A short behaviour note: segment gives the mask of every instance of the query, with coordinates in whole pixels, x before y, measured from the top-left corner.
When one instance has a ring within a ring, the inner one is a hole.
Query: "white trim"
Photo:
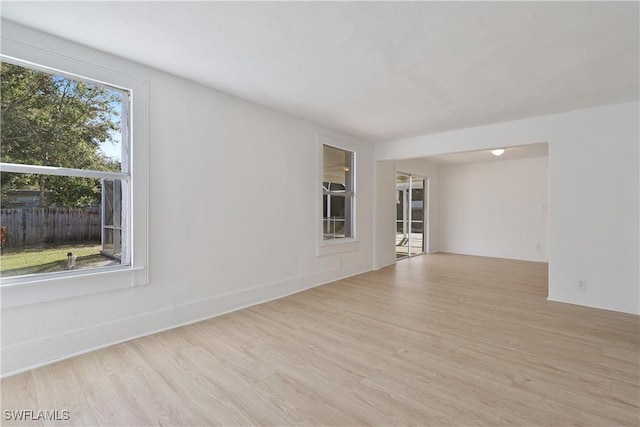
[[[27,61],[1,53],[0,52],[0,57],[2,61],[32,69],[50,74],[53,74],[71,78],[72,79],[95,85],[111,90],[116,90],[127,93],[128,89],[102,81],[83,76],[83,75],[71,73],[63,70],[45,66],[35,62]],[[16,42],[9,41],[9,43],[14,43]],[[2,43],[6,43],[5,39]]]
[[[316,252],[317,256],[322,256],[334,254],[339,253],[355,251],[359,249],[359,243],[357,239],[353,238],[342,238],[333,240],[323,241],[318,247]]]
[[[114,290],[127,288],[146,284],[146,269],[142,267],[117,266],[83,270],[3,279],[3,284],[0,288],[1,296],[1,308],[4,309],[51,301]]]
[[[65,54],[43,49],[38,46],[46,44],[41,37],[44,33],[36,34],[31,32],[24,39],[28,37],[33,39],[31,44],[11,39],[11,38],[2,34],[2,50],[0,54],[5,61],[18,65],[23,65],[46,72],[66,76],[89,83],[98,85],[108,88],[126,91],[130,89],[130,85],[119,80],[117,76],[139,79],[139,78],[83,61],[73,58],[74,53],[70,51]],[[3,27],[11,24],[6,21],[2,21]],[[44,67],[44,63],[52,65]],[[71,68],[76,72],[70,72]]]
[[[129,175],[124,173],[104,171],[79,169],[60,167],[44,166],[23,164],[7,163],[0,163],[0,170],[3,172],[38,174],[75,177],[104,179],[116,179],[125,181],[129,181]]]

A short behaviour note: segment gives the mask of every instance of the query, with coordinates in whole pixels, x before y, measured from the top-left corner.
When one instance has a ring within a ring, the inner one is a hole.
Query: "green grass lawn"
[[[101,244],[81,244],[79,245],[69,245],[45,248],[7,249],[3,250],[0,256],[0,276],[5,277],[54,272],[63,271],[67,271],[67,253],[71,252],[77,257],[75,269],[80,269],[102,265],[113,260],[100,254]]]

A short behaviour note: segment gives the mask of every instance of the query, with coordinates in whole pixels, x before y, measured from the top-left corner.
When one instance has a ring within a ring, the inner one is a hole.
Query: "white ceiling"
[[[441,155],[429,156],[423,159],[439,165],[447,165],[467,163],[485,162],[509,160],[521,159],[539,157],[548,157],[548,143],[537,143],[510,147],[505,147],[505,152],[500,156],[494,156],[490,150],[484,150],[454,153]]]
[[[2,1],[2,17],[145,64],[372,141],[388,140],[639,99],[639,2],[206,2],[22,2]]]

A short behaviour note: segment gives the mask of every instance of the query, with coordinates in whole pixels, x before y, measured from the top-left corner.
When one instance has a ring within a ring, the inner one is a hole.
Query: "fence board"
[[[24,222],[23,239],[23,246],[33,246],[41,243],[45,243],[44,239],[46,230],[45,216],[43,208],[23,209]]]
[[[0,210],[0,221],[2,226],[7,226],[8,234],[5,248],[11,248],[29,246],[39,246],[45,244],[59,244],[84,241],[99,241],[101,236],[101,213],[100,208],[74,209],[67,208],[8,208]]]

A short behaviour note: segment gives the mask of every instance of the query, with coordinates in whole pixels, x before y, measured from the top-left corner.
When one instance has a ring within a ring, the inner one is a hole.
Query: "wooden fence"
[[[37,246],[45,244],[57,244],[86,241],[101,241],[101,213],[100,208],[72,209],[68,208],[6,208],[0,210],[0,224],[7,229],[5,248],[13,248],[29,246]]]

